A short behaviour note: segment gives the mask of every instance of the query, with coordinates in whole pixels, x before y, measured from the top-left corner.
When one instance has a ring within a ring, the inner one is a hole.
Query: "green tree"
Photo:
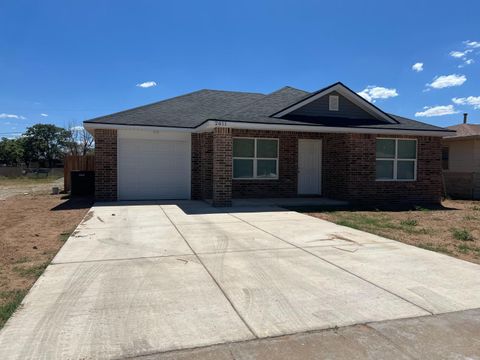
[[[23,136],[24,159],[28,163],[32,161],[44,161],[48,162],[49,167],[52,167],[55,161],[63,158],[67,145],[68,145],[69,133],[66,129],[49,124],[36,124],[26,130]]]
[[[5,164],[9,166],[16,166],[23,161],[23,145],[21,139],[14,139],[2,138],[0,141],[0,164]]]

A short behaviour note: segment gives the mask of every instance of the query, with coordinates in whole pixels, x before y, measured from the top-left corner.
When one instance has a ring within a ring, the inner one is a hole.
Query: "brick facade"
[[[213,158],[213,203],[218,206],[225,206],[229,204],[229,187],[233,198],[288,197],[297,197],[298,139],[322,139],[323,150],[322,169],[322,196],[363,204],[404,203],[418,204],[425,203],[438,203],[441,199],[442,190],[441,179],[441,152],[440,137],[411,137],[418,140],[417,181],[375,181],[375,171],[376,138],[381,135],[367,134],[329,134],[280,131],[265,131],[230,129],[217,129],[213,134],[213,144],[207,144],[201,151],[209,155],[203,157],[202,168],[205,164],[207,174],[211,158]],[[232,152],[232,137],[259,137],[279,139],[279,180],[232,180]],[[210,199],[207,192],[199,198]],[[193,181],[205,179],[204,177],[193,177]],[[209,187],[209,179],[205,184]],[[198,134],[200,138],[205,134]]]
[[[441,200],[442,189],[441,176],[441,137],[419,137],[407,136],[418,140],[417,168],[417,181],[375,181],[375,164],[376,138],[381,135],[367,134],[329,134],[282,131],[264,131],[217,128],[213,132],[192,134],[192,199],[212,199],[214,206],[230,206],[232,198],[287,197],[297,197],[298,139],[322,139],[322,196],[349,201],[355,203],[408,203],[412,204],[437,203]],[[279,180],[232,180],[232,137],[259,137],[279,139]],[[117,130],[96,129],[95,134],[96,148],[95,173],[96,196],[97,200],[117,200]]]
[[[95,141],[95,199],[101,201],[112,201],[117,200],[117,130],[111,129],[96,129],[94,133]]]

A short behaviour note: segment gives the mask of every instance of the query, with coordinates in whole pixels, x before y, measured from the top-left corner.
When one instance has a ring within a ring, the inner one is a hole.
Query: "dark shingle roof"
[[[480,136],[480,125],[478,124],[459,124],[457,125],[447,127],[448,129],[457,131],[456,132],[456,134],[452,134],[449,138],[458,137],[479,136]]]
[[[344,127],[354,128],[432,131],[446,131],[446,129],[391,114],[387,114],[398,122],[398,124],[387,123],[384,121],[372,119],[354,119],[334,117],[304,117],[287,115],[281,118],[273,117],[271,115],[279,112],[289,106],[309,97],[311,93],[290,87],[285,87],[267,95],[255,93],[208,90],[202,90],[132,109],[86,121],[85,124],[92,123],[123,125],[168,127],[191,128],[196,128],[208,120],[217,120],[248,123]]]
[[[191,93],[135,108],[85,121],[85,123],[95,123],[120,125],[153,126],[191,128],[199,126],[207,119],[216,118],[237,108],[244,106],[264,97],[265,95],[258,93],[237,92],[210,90],[201,90]]]
[[[223,115],[223,118],[227,119],[229,118],[250,120],[249,119],[257,117],[268,117],[274,113],[284,108],[286,104],[290,104],[296,102],[310,93],[287,86],[262,97],[256,101],[245,106]]]

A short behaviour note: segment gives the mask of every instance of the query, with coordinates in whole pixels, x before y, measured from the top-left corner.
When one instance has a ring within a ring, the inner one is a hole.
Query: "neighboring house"
[[[96,196],[98,200],[197,199],[211,200],[215,206],[229,206],[233,198],[321,196],[358,203],[439,203],[442,196],[441,139],[452,131],[387,113],[361,97],[341,83],[336,83],[321,90],[310,93],[287,86],[269,94],[207,90],[202,90],[84,122],[84,127],[95,136]]]
[[[480,125],[474,124],[467,124],[467,114],[464,114],[464,123],[448,127],[448,129],[455,130],[456,134],[450,135],[443,138],[443,142],[442,154],[445,186],[446,192],[449,196],[457,198],[476,199],[480,199]]]

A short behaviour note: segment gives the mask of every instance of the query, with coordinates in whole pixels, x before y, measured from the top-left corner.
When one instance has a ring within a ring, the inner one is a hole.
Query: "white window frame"
[[[254,157],[239,157],[233,156],[233,141],[232,142],[232,176],[233,180],[279,180],[279,149],[280,143],[278,138],[269,138],[247,137],[234,137],[233,140],[240,139],[249,139],[254,140]],[[257,140],[272,140],[277,142],[277,154],[276,158],[257,158]],[[253,160],[253,177],[241,177],[239,178],[233,177],[234,171],[233,166],[234,168],[234,160]],[[257,160],[276,160],[276,168],[277,172],[276,177],[257,177]]]
[[[414,138],[395,138],[379,137],[375,140],[395,140],[395,154],[394,158],[380,158],[376,157],[376,161],[379,160],[386,160],[394,162],[393,167],[393,179],[376,179],[376,181],[385,182],[383,181],[410,182],[417,181],[417,172],[418,150],[418,140]],[[414,159],[398,158],[398,141],[402,140],[415,141],[415,152],[416,156]],[[414,179],[397,179],[397,165],[398,161],[414,161]],[[376,171],[376,165],[375,168]],[[376,172],[375,175],[376,178]]]

